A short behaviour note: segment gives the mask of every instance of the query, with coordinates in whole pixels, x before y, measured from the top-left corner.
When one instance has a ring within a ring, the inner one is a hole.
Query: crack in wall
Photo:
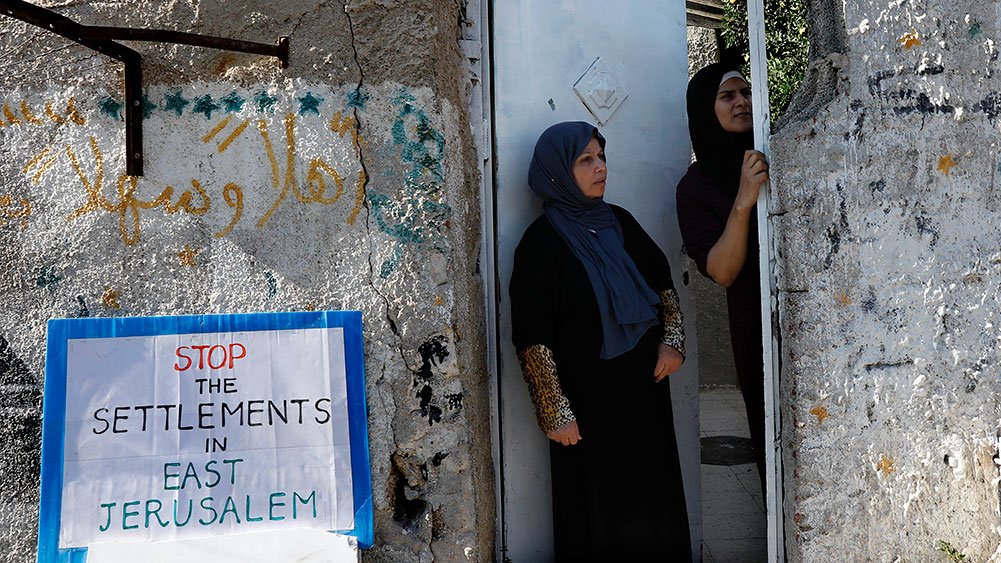
[[[362,130],[361,118],[358,105],[354,104],[352,108],[355,129],[354,144],[364,176],[364,181],[362,185],[362,203],[366,211],[365,220],[366,231],[369,235],[369,245],[370,249],[368,257],[369,273],[369,285],[373,290],[384,302],[386,311],[385,317],[394,335],[399,337],[400,333],[396,323],[392,316],[388,297],[380,291],[374,282],[375,277],[374,254],[372,247],[371,210],[368,192],[370,177],[365,161],[364,151],[360,141]],[[354,91],[360,94],[364,85],[364,72],[359,58],[354,23],[351,14],[348,1],[344,1],[343,8],[348,22],[353,58],[359,73],[359,79]],[[401,347],[400,356],[405,358]]]
[[[422,487],[413,487],[401,469],[401,457],[394,426],[391,422],[388,426],[391,435],[389,441],[392,452],[386,491],[389,496],[389,507],[393,520],[408,533],[418,535],[425,516],[433,509]],[[361,141],[363,128],[358,104],[352,104],[355,134],[353,138],[356,152],[364,177],[362,185],[362,204],[366,211],[364,220],[366,232],[369,237],[369,251],[367,259],[369,274],[368,283],[372,290],[382,301],[385,307],[385,318],[396,340],[396,350],[408,371],[413,371],[404,352],[400,331],[393,317],[389,297],[380,290],[375,281],[378,274],[375,265],[375,245],[372,228],[372,210],[369,195],[370,174],[366,162],[364,148]],[[365,76],[359,56],[354,22],[351,16],[349,2],[345,0],[343,6],[348,22],[353,58],[358,71],[359,78],[354,91],[360,98],[365,82]],[[387,382],[385,364],[377,382],[377,393],[383,412],[392,417],[395,410],[388,405],[386,395],[393,396],[392,391],[387,392],[382,384]],[[430,549],[431,542],[429,537],[427,542],[422,542]]]

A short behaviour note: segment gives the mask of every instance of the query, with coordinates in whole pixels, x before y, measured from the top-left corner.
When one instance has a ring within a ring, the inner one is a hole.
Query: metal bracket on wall
[[[142,56],[136,51],[113,40],[145,41],[182,44],[277,57],[283,69],[288,67],[289,37],[281,36],[275,45],[167,30],[125,28],[83,25],[53,11],[21,0],[0,0],[0,8],[4,14],[59,35],[119,61],[124,64],[125,113],[126,173],[131,176],[143,176],[142,123],[143,119],[142,102]]]

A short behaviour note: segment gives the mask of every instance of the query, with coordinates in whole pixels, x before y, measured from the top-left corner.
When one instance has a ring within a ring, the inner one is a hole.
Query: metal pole
[[[289,52],[289,38],[283,35],[274,45],[166,30],[138,29],[83,25],[51,10],[20,0],[0,0],[0,9],[2,13],[62,36],[119,61],[124,65],[125,89],[125,155],[126,173],[131,176],[142,176],[144,167],[143,153],[142,70],[142,57],[138,52],[116,42],[112,39],[168,42],[273,56],[280,59],[282,68],[287,68]]]
[[[777,331],[777,297],[773,267],[773,252],[768,203],[769,186],[766,184],[761,191],[756,205],[758,234],[765,405],[765,437],[766,485],[765,498],[767,521],[767,540],[768,562],[783,563],[785,554],[782,485],[782,471],[778,352]],[[765,25],[763,0],[748,0],[748,36],[749,42],[755,148],[760,151],[770,160],[770,149],[769,145],[770,123],[765,42]]]

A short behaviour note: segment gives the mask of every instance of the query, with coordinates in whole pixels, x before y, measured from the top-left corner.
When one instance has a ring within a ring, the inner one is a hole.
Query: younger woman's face
[[[600,198],[604,195],[607,170],[604,152],[597,138],[592,138],[583,151],[575,160],[572,172],[577,185],[582,194],[589,198]]]
[[[726,131],[732,133],[747,133],[753,129],[753,124],[750,87],[744,80],[738,77],[732,77],[721,84],[716,94],[715,107],[715,112],[721,126]]]

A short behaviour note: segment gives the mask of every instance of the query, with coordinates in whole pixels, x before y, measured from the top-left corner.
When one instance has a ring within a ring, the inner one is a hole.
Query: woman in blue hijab
[[[537,142],[529,171],[529,186],[543,202],[544,213],[527,229],[516,250],[510,288],[514,342],[542,431],[550,438],[556,561],[620,560],[625,561],[690,561],[689,530],[667,376],[680,368],[685,356],[683,321],[666,256],[626,210],[603,201],[606,179],[605,140],[594,126],[583,122],[564,122],[548,128]]]

